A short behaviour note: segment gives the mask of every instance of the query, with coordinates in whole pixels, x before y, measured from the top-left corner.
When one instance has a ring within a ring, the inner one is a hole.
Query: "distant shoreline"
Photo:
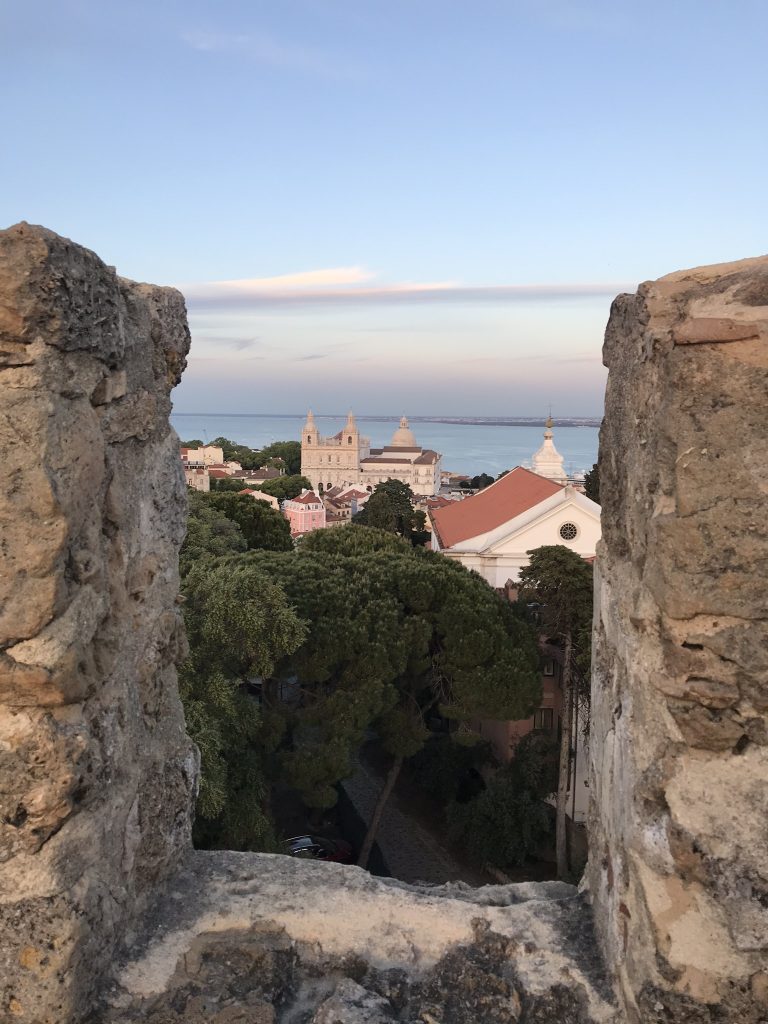
[[[484,417],[408,416],[410,422],[438,423],[466,425],[523,427],[544,426],[546,421],[545,417]],[[213,417],[287,419],[303,419],[306,413],[292,414],[281,414],[233,413],[229,412],[215,413],[184,413],[173,411],[172,415],[176,417],[213,418]],[[554,427],[583,427],[596,428],[601,426],[602,417],[573,417],[553,417]],[[401,416],[391,415],[371,416],[367,415],[355,415],[358,421],[398,422]],[[315,418],[346,419],[346,414],[327,414],[317,413]]]

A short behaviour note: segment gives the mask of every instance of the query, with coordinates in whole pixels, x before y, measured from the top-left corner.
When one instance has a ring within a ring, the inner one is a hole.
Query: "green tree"
[[[224,461],[236,461],[240,463],[243,469],[258,469],[262,464],[262,458],[261,453],[249,447],[230,440],[225,437],[218,437],[209,444],[222,448]]]
[[[411,542],[414,546],[423,545],[428,538],[428,534],[424,532],[425,522],[424,512],[414,510],[414,496],[410,486],[400,481],[390,479],[377,485],[361,510],[354,518],[355,523],[383,530],[397,535]]]
[[[339,529],[314,530],[302,539],[301,553],[318,552],[351,556],[372,554],[379,551],[389,551],[407,554],[412,551],[411,544],[394,534],[384,530],[353,523]]]
[[[369,726],[374,725],[393,763],[361,852],[361,863],[366,859],[387,800],[405,758],[417,753],[429,736],[428,720],[439,714],[457,720],[526,717],[539,700],[538,652],[531,629],[481,578],[461,566],[380,531],[352,526],[311,536],[295,553],[249,552],[245,558],[281,587],[307,629],[304,642],[277,667],[276,676],[295,680],[296,701],[282,702],[267,694],[263,711],[272,735],[281,737],[272,762],[283,778],[298,789],[308,806],[323,807],[336,801],[334,786],[349,773],[352,757]]]
[[[249,495],[226,492],[211,492],[200,496],[202,500],[225,515],[239,527],[249,549],[262,548],[273,550],[291,550],[293,546],[288,522],[282,514],[264,502],[256,500]]]
[[[530,562],[520,573],[520,596],[522,600],[537,603],[540,628],[549,640],[560,647],[563,653],[562,674],[563,699],[556,811],[556,850],[558,875],[562,878],[568,877],[569,865],[566,825],[566,803],[572,756],[572,736],[575,711],[580,694],[588,692],[589,668],[591,657],[591,629],[593,600],[592,567],[574,552],[562,545],[547,545],[529,552]]]
[[[517,746],[514,759],[494,774],[485,790],[469,803],[452,803],[447,814],[449,836],[461,843],[480,865],[488,863],[502,869],[522,865],[551,834],[553,811],[545,799],[555,792],[557,784],[557,747],[548,736],[532,733],[522,739]]]
[[[472,489],[481,490],[488,486],[494,482],[494,478],[486,473],[484,472],[473,477],[470,482]]]
[[[297,475],[301,473],[301,443],[297,441],[277,441],[263,448],[258,454],[262,460],[261,465],[266,465],[273,460],[280,460],[284,466],[286,473],[290,475]]]
[[[599,471],[599,464],[595,463],[592,468],[585,475],[584,479],[585,493],[587,497],[599,504],[600,500]]]
[[[230,560],[213,565],[202,563],[191,568],[186,577],[184,614],[191,652],[180,673],[180,688],[188,730],[201,751],[201,781],[194,835],[199,845],[239,849],[269,849],[275,847],[268,809],[268,791],[265,773],[263,725],[257,702],[249,690],[260,679],[272,677],[276,663],[301,645],[305,630],[279,587],[251,565]]]
[[[429,720],[437,715],[462,723],[486,718],[507,720],[529,716],[540,697],[537,648],[530,628],[511,613],[509,606],[478,576],[430,551],[398,556],[374,555],[370,587],[395,596],[401,611],[400,633],[407,639],[407,659],[404,670],[393,681],[398,699],[379,716],[377,730],[383,746],[393,759],[360,852],[358,864],[365,866],[387,802],[406,758],[414,756],[429,738]]]
[[[210,482],[210,492],[233,492],[238,493],[247,488],[248,486],[241,478],[219,477],[211,477]]]
[[[256,488],[275,497],[280,501],[297,497],[304,490],[311,489],[312,485],[306,477],[299,475],[292,475],[288,476],[282,476],[267,480]]]
[[[371,568],[368,558],[344,558],[332,553],[300,551],[291,553],[249,552],[247,562],[278,583],[306,628],[305,642],[277,667],[276,677],[293,681],[295,700],[278,701],[276,687],[266,687],[263,705],[271,736],[275,738],[272,763],[275,774],[299,791],[306,805],[319,809],[336,803],[336,784],[350,773],[352,758],[370,724],[395,697],[391,683],[406,663],[408,637],[401,632],[399,610],[393,598],[374,594],[369,587]]]
[[[203,563],[210,564],[220,557],[229,554],[245,551],[247,547],[246,541],[237,523],[233,521],[220,509],[213,507],[205,495],[192,491],[189,496],[189,506],[186,536],[180,552],[179,563],[181,575],[183,579],[194,565]]]

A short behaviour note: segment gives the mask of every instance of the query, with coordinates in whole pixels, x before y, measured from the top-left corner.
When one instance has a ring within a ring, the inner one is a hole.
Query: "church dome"
[[[402,447],[410,447],[414,448],[418,447],[414,434],[409,427],[407,418],[403,416],[400,421],[400,426],[394,433],[391,442],[391,446]]]

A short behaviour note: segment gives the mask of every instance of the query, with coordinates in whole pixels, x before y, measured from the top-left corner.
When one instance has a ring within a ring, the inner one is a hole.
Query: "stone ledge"
[[[559,1021],[563,1024],[617,1023],[618,1017],[593,939],[590,908],[574,887],[559,883],[530,883],[473,889],[459,882],[431,888],[378,879],[358,868],[302,861],[273,855],[195,852],[152,913],[144,935],[129,940],[129,957],[116,966],[114,982],[92,1024],[198,1022],[307,1024],[400,1021],[449,1024]]]

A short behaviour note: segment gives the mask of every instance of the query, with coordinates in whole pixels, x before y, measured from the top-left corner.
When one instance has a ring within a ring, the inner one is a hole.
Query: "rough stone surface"
[[[189,343],[183,299],[177,291],[123,281],[93,253],[43,229],[22,224],[0,233],[0,456],[5,477],[0,493],[0,1020],[62,1024],[86,1006],[117,945],[188,846],[196,757],[184,730],[174,665],[185,645],[177,608],[177,551],[184,532],[185,499],[176,438],[168,423],[170,389],[178,382]]]
[[[768,526],[768,257],[673,274],[614,301],[603,352],[610,371],[600,453],[603,540],[598,551],[591,755],[592,814],[589,877],[600,940],[619,982],[627,1020],[648,1022],[768,1021]]]
[[[396,1020],[424,1024],[517,1024],[618,1022],[610,985],[606,981],[592,934],[589,907],[573,887],[555,882],[472,888],[459,882],[433,888],[377,879],[360,869],[267,855],[199,852],[190,857],[115,973],[115,981],[93,1019],[101,1024],[180,1024],[201,1021],[291,1024],[382,1024]]]

